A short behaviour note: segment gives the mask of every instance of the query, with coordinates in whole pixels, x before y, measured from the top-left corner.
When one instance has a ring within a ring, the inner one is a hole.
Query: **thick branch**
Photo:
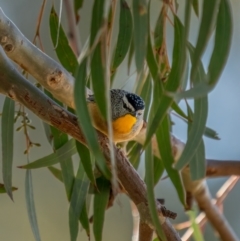
[[[64,109],[58,105],[37,88],[25,79],[16,69],[12,63],[5,54],[2,48],[0,48],[0,92],[17,101],[24,105],[37,115],[41,119],[49,124],[54,126],[60,130],[72,136],[72,137],[86,145],[86,143],[78,124],[76,116]],[[146,188],[145,184],[128,160],[120,148],[118,149],[114,146],[115,155],[119,180],[122,184],[130,197],[137,207],[144,222],[149,225],[149,227],[153,228],[152,222],[150,216],[147,201]],[[175,238],[170,240],[180,240],[180,238],[176,231],[173,229],[171,225],[163,215],[160,208],[159,213],[159,217],[164,228],[166,236],[172,235]],[[110,165],[110,154],[108,141],[107,137],[100,133],[98,133],[98,137],[99,143],[108,165]],[[173,234],[169,234],[169,232],[173,232]]]

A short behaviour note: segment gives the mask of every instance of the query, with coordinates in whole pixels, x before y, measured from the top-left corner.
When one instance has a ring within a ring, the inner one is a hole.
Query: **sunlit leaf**
[[[13,154],[14,128],[15,103],[12,99],[6,97],[4,102],[2,114],[2,130],[1,128],[2,134],[2,170],[3,180],[6,191],[11,199],[13,199],[12,192],[12,172]]]
[[[105,211],[108,203],[110,190],[110,182],[104,178],[98,178],[97,181],[97,186],[99,191],[95,194],[94,199],[94,203],[93,207],[94,211],[93,220],[93,230],[94,236],[96,241],[101,241],[102,239],[102,233],[104,222]]]
[[[71,48],[69,45],[68,39],[61,25],[60,24],[59,35],[58,34],[58,30],[59,26],[57,13],[55,12],[54,7],[52,7],[49,20],[50,31],[52,40],[54,46],[56,46],[56,53],[60,62],[70,73],[74,74],[78,65],[78,63],[76,57]]]

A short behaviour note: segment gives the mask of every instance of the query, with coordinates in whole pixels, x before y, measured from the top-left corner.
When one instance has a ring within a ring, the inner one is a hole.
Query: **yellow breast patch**
[[[129,133],[132,129],[133,126],[136,122],[136,117],[133,116],[129,114],[128,114],[124,116],[119,118],[114,121],[113,122],[113,128],[114,132],[120,133],[122,134]]]

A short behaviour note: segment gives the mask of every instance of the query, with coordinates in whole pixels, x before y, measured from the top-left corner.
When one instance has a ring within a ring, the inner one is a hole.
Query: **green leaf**
[[[25,194],[27,210],[29,220],[34,237],[36,241],[41,241],[38,225],[37,219],[35,206],[34,199],[33,188],[32,183],[32,179],[31,170],[27,170],[26,172],[25,181]]]
[[[207,119],[208,111],[208,101],[207,97],[201,97],[203,98],[196,99],[194,102],[194,110],[193,121],[187,142],[181,156],[175,166],[178,170],[182,169],[185,166],[190,162],[195,154],[197,149],[201,142],[203,133],[204,133]]]
[[[89,238],[90,241],[90,228],[88,214],[86,203],[86,200],[82,208],[82,209],[79,219],[79,220],[82,226],[85,230],[87,235]]]
[[[12,191],[12,170],[13,156],[14,134],[14,124],[15,106],[15,102],[11,99],[7,97],[6,97],[4,102],[2,114],[2,172],[4,185],[7,193],[12,200],[13,200]]]
[[[92,184],[96,185],[95,180],[94,174],[93,171],[93,167],[91,161],[89,149],[81,143],[77,141],[76,140],[76,144],[77,150],[79,155],[85,171],[88,177],[92,183]]]
[[[54,153],[50,154],[51,155],[46,156],[28,164],[22,166],[18,166],[21,168],[28,169],[34,169],[44,167],[51,166],[65,160],[69,158],[77,152],[77,150],[75,144],[75,140],[73,139],[71,139]]]
[[[87,77],[86,70],[87,64],[87,60],[86,58],[81,62],[76,74],[76,78],[74,90],[74,98],[76,106],[76,113],[78,117],[79,124],[88,144],[88,146],[90,150],[94,155],[98,166],[102,172],[106,177],[110,177],[110,173],[106,166],[104,157],[100,149],[97,139],[96,131],[94,129],[91,123],[91,119],[88,110],[85,95],[85,85]]]
[[[104,222],[105,211],[109,200],[110,186],[110,182],[104,178],[101,177],[97,179],[97,185],[99,192],[96,193],[94,197],[94,205],[93,210],[94,208],[93,223],[93,230],[94,236],[96,241],[101,241],[102,239],[102,233]]]
[[[105,82],[106,76],[106,68],[105,63],[106,65],[105,53],[103,52],[103,48],[104,42],[99,42],[94,51],[93,54],[91,62],[91,68],[92,84],[94,93],[94,97],[95,101],[98,106],[103,118],[106,120],[107,118],[107,111],[106,96],[107,92],[106,81]]]
[[[84,170],[83,166],[81,162],[79,162],[79,166],[76,177],[74,182],[72,194],[70,203],[69,212],[69,225],[70,231],[71,241],[75,241],[77,240],[78,230],[78,225],[79,227],[78,221],[80,217],[80,215],[84,206],[90,182]]]
[[[145,57],[146,56],[147,46],[148,26],[148,9],[146,0],[134,0],[133,3],[132,8],[133,12],[134,28],[134,41],[135,55],[135,59],[137,70],[138,73],[142,71]]]
[[[198,0],[190,0],[190,1],[192,4],[192,6],[197,17],[199,17],[199,4]]]
[[[188,117],[184,112],[175,101],[172,103],[171,109],[172,107],[172,111],[173,109],[178,115],[187,120],[190,119]]]
[[[134,52],[134,40],[132,36],[131,40],[130,47],[129,51],[127,64],[128,68],[128,75],[130,73],[130,69],[131,65]]]
[[[229,53],[231,44],[232,36],[233,25],[232,18],[232,13],[231,9],[230,2],[229,0],[221,0],[220,6],[218,14],[216,27],[215,40],[213,52],[210,61],[208,69],[208,82],[210,86],[215,86],[222,72],[227,60]]]
[[[205,136],[216,140],[220,140],[220,138],[217,132],[214,130],[208,127],[206,127],[204,133]]]
[[[154,167],[153,165],[154,175],[154,187],[159,181],[159,180],[161,177],[165,169],[163,164],[162,160],[161,160],[155,156],[153,158],[153,163]]]
[[[151,142],[147,145],[145,155],[145,168],[146,172],[145,177],[147,188],[147,192],[148,204],[151,217],[158,236],[162,239],[160,240],[166,240],[162,227],[159,220],[158,213],[156,207],[156,200],[154,194],[154,177],[153,175],[154,171],[153,166],[154,168],[153,162],[152,149]]]
[[[192,117],[193,122],[192,122],[187,141],[184,149],[181,156],[175,166],[179,170],[185,166],[191,161],[200,161],[204,152],[204,147],[199,149],[199,153],[196,154],[200,144],[202,140],[203,133],[205,132],[208,112],[208,98],[209,97],[205,96],[200,98],[196,98],[194,101],[194,113]],[[199,84],[204,82],[206,78],[206,74],[205,74],[202,62],[200,61],[196,71],[195,78],[193,81],[193,85]],[[203,170],[199,170],[199,173],[205,175],[205,156],[203,161],[202,159],[202,165],[199,164]],[[189,46],[189,51],[192,62],[194,61],[194,48],[191,46]],[[192,175],[196,175],[193,172]],[[194,159],[192,158],[196,155]]]
[[[126,1],[125,0],[121,0],[120,3],[120,11],[119,26],[119,30],[116,47],[115,49],[113,61],[112,60],[111,73],[113,74],[124,59],[128,51],[130,44],[132,36],[132,24],[133,26],[131,12],[129,7]]]
[[[97,35],[97,34],[100,30],[103,25],[104,8],[105,0],[95,0],[94,3],[92,11],[91,29],[90,43],[90,47],[92,47],[93,44]]]
[[[71,195],[74,178],[74,172],[73,165],[71,157],[70,158],[62,159],[61,159],[60,163],[62,174],[62,176],[65,187],[66,193],[69,201]],[[56,149],[57,150],[63,146],[68,142],[68,135],[64,133],[53,127],[51,127],[51,132],[52,130],[54,149]]]
[[[156,134],[157,141],[160,154],[162,161],[167,172],[169,177],[171,180],[178,194],[178,196],[182,204],[185,206],[185,191],[182,182],[180,174],[177,170],[172,167],[174,163],[174,158],[172,154],[173,153],[172,151],[170,135],[170,125],[168,117],[166,116],[157,131]]]
[[[63,178],[61,170],[58,169],[52,166],[51,166],[47,168],[49,169],[49,170],[53,175],[55,177],[60,181],[63,182]]]
[[[5,193],[6,193],[6,190],[3,184],[0,184],[0,194]],[[12,187],[12,191],[18,190],[18,188],[16,187]]]
[[[190,170],[191,178],[193,181],[198,180],[205,177],[206,173],[206,168],[205,153],[205,149],[203,139],[202,139],[197,149],[195,154],[189,164],[190,166]]]
[[[174,40],[173,57],[172,68],[170,73],[165,87],[166,91],[174,92],[178,90],[182,80],[185,67],[186,57],[185,43],[184,34],[184,28],[182,24],[176,15],[174,18]],[[154,98],[153,102],[154,104],[152,110],[151,110],[153,118],[149,122],[150,129],[149,127],[147,133],[144,148],[149,142],[166,115],[169,108],[173,102],[173,98],[165,95],[160,95],[162,92],[161,88],[160,81],[155,81],[154,91]],[[153,70],[149,69],[154,79],[157,74],[156,71],[156,66]]]
[[[129,142],[127,147],[128,149],[128,157],[130,162],[136,170],[137,170],[140,163],[140,156],[142,152],[142,145],[138,143],[134,142]]]
[[[194,50],[194,55],[192,63],[191,74],[191,80],[195,80],[195,76],[202,54],[203,54],[213,30],[216,20],[220,0],[211,0],[213,1],[204,0],[203,2],[203,6],[202,17],[199,32],[198,38],[195,51]],[[220,42],[223,42],[221,41],[217,40]]]
[[[160,13],[156,23],[154,34],[154,48],[158,50],[159,50],[162,45],[164,36],[163,30],[164,28],[165,17],[163,13],[163,7],[162,10]]]
[[[78,65],[77,59],[70,46],[69,45],[68,39],[61,25],[60,24],[59,35],[58,34],[58,30],[59,26],[57,13],[55,11],[54,7],[52,7],[49,20],[50,31],[52,40],[54,46],[56,46],[56,53],[60,62],[70,73],[74,74]]]
[[[197,222],[196,221],[196,211],[189,210],[186,212],[189,217],[189,218],[191,222],[191,226],[193,230],[193,234],[194,240],[200,241],[204,241],[204,240],[201,229],[200,228]]]

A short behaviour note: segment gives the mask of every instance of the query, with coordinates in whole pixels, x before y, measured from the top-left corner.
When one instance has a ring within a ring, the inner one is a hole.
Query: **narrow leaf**
[[[181,178],[181,177],[178,171],[173,168],[172,166],[174,163],[174,158],[172,154],[172,150],[170,136],[170,125],[168,117],[165,117],[162,123],[158,129],[156,133],[156,136],[160,153],[161,158],[163,162],[165,168],[168,174],[168,175],[172,182],[178,194],[178,196],[182,204],[185,206],[185,193]]]
[[[199,4],[198,0],[190,0],[190,1],[192,4],[192,6],[197,17],[199,17]]]
[[[72,160],[71,157],[66,159],[61,159],[60,163],[62,174],[62,176],[65,187],[66,193],[69,201],[71,195],[74,177],[74,173]],[[51,127],[53,138],[54,149],[57,150],[65,145],[68,141],[68,135],[64,133],[53,127]]]
[[[83,166],[81,162],[79,162],[79,166],[76,177],[74,182],[72,194],[70,203],[69,212],[69,225],[70,231],[71,241],[76,241],[77,239],[79,225],[78,222],[79,218],[85,203],[86,197],[90,182],[84,170]]]
[[[133,12],[134,28],[134,41],[135,55],[135,59],[137,70],[138,73],[142,71],[145,57],[147,48],[148,25],[148,9],[146,0],[134,0],[133,3],[132,8]]]
[[[213,1],[204,0],[203,3],[203,8],[201,21],[198,38],[195,51],[194,53],[194,57],[192,63],[191,76],[191,80],[194,80],[198,65],[202,55],[203,54],[213,30],[214,24],[215,26],[217,14],[220,0],[211,0]]]
[[[193,181],[198,180],[205,177],[206,173],[206,168],[205,153],[205,149],[203,139],[202,139],[197,149],[197,150],[189,164],[190,166],[190,170],[191,178]]]
[[[126,1],[125,0],[121,0],[120,3],[120,11],[119,26],[119,30],[116,47],[115,50],[111,68],[111,74],[113,74],[124,59],[129,49],[132,36],[132,25],[133,25],[132,21],[132,17],[130,9]]]
[[[229,0],[221,0],[220,6],[217,19],[216,31],[215,36],[215,40],[213,52],[211,57],[208,69],[208,81],[210,86],[215,86],[222,72],[227,60],[229,53],[231,44],[233,27],[232,16],[231,8]]]
[[[78,11],[82,8],[84,0],[74,0],[74,8],[76,23],[78,23],[78,20],[79,22],[80,17],[78,13]]]
[[[58,34],[58,30],[59,26],[58,21],[58,17],[54,7],[52,7],[49,20],[50,31],[52,40],[54,46],[56,46],[56,53],[60,62],[70,73],[74,74],[78,65],[78,63],[76,57],[71,48],[69,45],[68,39],[61,25],[60,24],[59,35]]]
[[[159,181],[165,169],[162,160],[161,160],[155,156],[153,158],[153,162],[154,178],[154,185],[156,185]]]
[[[101,241],[102,239],[102,233],[104,222],[105,211],[108,203],[109,198],[110,186],[110,182],[104,178],[98,178],[97,181],[97,185],[99,192],[96,193],[94,199],[94,205],[93,210],[94,208],[93,223],[93,230],[94,236],[96,241]]]
[[[77,152],[74,139],[71,139],[54,153],[39,159],[35,161],[20,167],[20,168],[29,169],[35,169],[37,168],[51,166],[58,163],[63,160],[65,160],[69,158]]]
[[[11,199],[13,199],[12,192],[12,174],[13,152],[13,145],[14,139],[13,141],[14,135],[13,133],[14,129],[14,122],[15,106],[15,102],[11,99],[7,97],[6,97],[4,102],[2,114],[2,172],[5,189]]]
[[[191,226],[193,230],[193,234],[194,240],[200,241],[204,241],[204,240],[201,229],[199,225],[196,221],[196,211],[189,210],[188,212],[187,210],[187,213],[191,222]]]
[[[76,113],[78,117],[79,124],[83,132],[88,144],[89,148],[94,155],[96,159],[97,164],[105,176],[108,177],[110,176],[110,173],[106,166],[104,157],[101,151],[97,140],[97,136],[95,131],[91,123],[91,119],[88,110],[85,95],[85,85],[87,77],[86,71],[87,63],[87,59],[83,59],[78,69],[76,74],[76,78],[74,90],[74,96],[76,107]]]
[[[51,166],[47,168],[49,169],[49,170],[53,175],[55,177],[60,181],[63,182],[63,179],[61,170],[58,169],[52,166]]]
[[[152,150],[151,141],[146,148],[145,157],[145,168],[146,172],[145,177],[147,188],[147,192],[148,204],[151,217],[155,228],[158,235],[161,239],[162,240],[166,240],[166,238],[162,229],[162,227],[160,223],[156,207],[156,200],[154,194],[154,179],[153,172],[154,174],[153,166],[154,168],[153,161]]]
[[[184,34],[184,28],[182,24],[176,15],[174,18],[174,40],[173,59],[172,68],[170,73],[165,87],[166,91],[175,92],[179,87],[181,83],[185,67],[186,57],[186,52]],[[146,146],[149,142],[166,115],[169,108],[173,102],[173,98],[169,97],[170,96],[163,95],[159,97],[158,91],[162,92],[159,80],[155,83],[154,89],[155,91],[153,103],[154,103],[152,111],[154,112],[153,118],[149,122],[150,129],[148,129],[146,138],[144,146]],[[154,72],[150,70],[154,80],[156,74],[154,70]]]
[[[79,219],[79,220],[83,228],[85,229],[86,233],[89,238],[90,241],[90,229],[89,220],[87,208],[86,201],[85,202],[82,208],[82,209]]]
[[[95,185],[95,179],[93,171],[93,167],[91,161],[89,149],[85,146],[79,142],[76,141],[76,145],[78,153],[80,157],[82,164],[87,175],[91,182]]]
[[[106,90],[107,92],[106,83],[106,67],[105,65],[106,61],[105,54],[103,51],[105,43],[104,41],[100,41],[94,50],[91,62],[91,68],[92,84],[94,93],[94,97],[95,101],[98,106],[103,118],[106,120],[107,119],[106,96]]]
[[[27,170],[26,172],[25,183],[25,194],[27,210],[29,220],[34,237],[36,241],[41,241],[38,225],[37,219],[35,206],[34,199],[33,188],[32,183],[32,179],[31,170]]]
[[[91,29],[90,43],[90,47],[92,46],[94,42],[98,32],[99,32],[103,24],[103,22],[104,6],[105,0],[97,0],[99,1],[94,1],[94,3],[92,11]]]

